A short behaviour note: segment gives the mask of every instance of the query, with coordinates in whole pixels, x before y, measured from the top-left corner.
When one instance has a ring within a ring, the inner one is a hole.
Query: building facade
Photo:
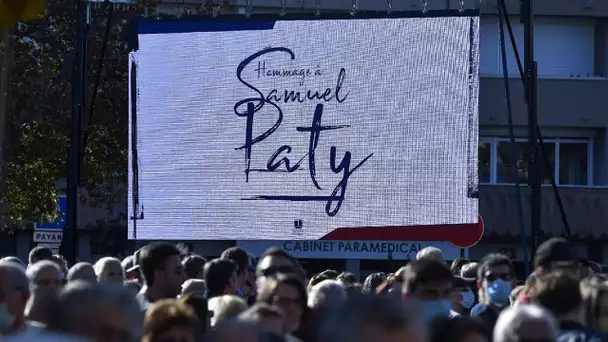
[[[581,0],[577,1],[535,1],[535,53],[539,68],[538,95],[538,120],[545,143],[544,147],[557,183],[572,235],[578,246],[581,255],[600,262],[608,262],[608,189],[608,31],[608,0]],[[520,247],[521,233],[514,183],[513,158],[516,162],[519,183],[527,183],[527,164],[525,159],[527,128],[527,113],[521,79],[511,44],[507,43],[507,60],[508,77],[503,76],[496,4],[491,1],[430,0],[393,0],[391,6],[392,11],[404,10],[481,8],[480,55],[480,135],[479,139],[480,213],[485,223],[484,238],[466,253],[474,260],[490,252],[504,252],[516,260],[523,260],[523,252]],[[246,13],[249,3],[253,13],[279,13],[283,3],[287,12],[323,12],[361,10],[388,11],[388,2],[375,0],[230,0],[227,13]],[[547,172],[543,172],[542,197],[542,236],[561,236],[565,230]],[[32,245],[31,233],[23,232],[0,240],[0,250],[7,248],[7,242],[17,255],[24,256]],[[523,55],[523,26],[519,20],[519,1],[507,1],[519,53]],[[505,94],[505,81],[510,84],[517,149],[516,157],[511,152]],[[218,255],[223,248],[234,245],[237,241],[205,242],[190,243],[194,251],[210,257]],[[89,213],[83,210],[82,226],[100,219],[119,216],[124,205],[101,212]],[[89,260],[94,254],[90,247],[91,235],[84,230],[80,235],[80,257]],[[198,0],[165,0],[162,9],[169,13],[179,11],[184,2],[196,3]],[[365,256],[347,262],[350,270],[363,270],[374,267]],[[522,186],[525,225],[529,235],[529,190]],[[335,250],[324,253],[320,251],[314,258],[337,259]],[[259,243],[251,248],[261,249]],[[449,251],[450,256],[459,251]],[[275,242],[279,245],[290,242]]]

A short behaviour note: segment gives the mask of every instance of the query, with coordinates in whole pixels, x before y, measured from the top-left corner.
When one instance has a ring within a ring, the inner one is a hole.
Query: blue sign
[[[60,212],[58,216],[54,221],[47,223],[35,223],[35,230],[50,230],[57,231],[62,231],[67,219],[67,200],[66,196],[58,196],[58,208]]]

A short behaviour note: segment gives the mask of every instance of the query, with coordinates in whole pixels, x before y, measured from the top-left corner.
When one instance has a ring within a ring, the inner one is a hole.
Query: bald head
[[[94,267],[89,263],[85,262],[81,262],[76,264],[68,271],[67,280],[69,282],[78,281],[76,280],[94,283],[98,282],[97,281],[97,276],[95,272]]]
[[[0,279],[4,279],[6,277],[11,287],[14,287],[28,292],[29,286],[29,281],[25,269],[22,265],[9,261],[2,260],[0,263]]]
[[[24,311],[29,297],[28,279],[25,273],[25,269],[21,266],[12,262],[2,261],[0,264],[0,292],[4,294],[0,300],[0,304],[4,304],[9,314],[20,322],[23,322]],[[0,335],[11,332],[14,327],[13,322],[4,320],[0,321]]]
[[[116,258],[110,257],[105,257],[95,262],[94,268],[97,278],[100,283],[109,283],[122,284],[125,279],[125,273],[122,265],[120,260]]]
[[[61,287],[63,283],[62,278],[61,269],[55,262],[47,260],[43,260],[29,266],[26,272],[26,274],[30,284],[30,289],[35,298],[40,299],[50,297],[54,297]]]

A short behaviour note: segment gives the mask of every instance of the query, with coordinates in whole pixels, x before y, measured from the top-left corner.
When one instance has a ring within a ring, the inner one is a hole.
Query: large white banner
[[[210,22],[167,22],[140,24],[138,50],[132,54],[129,174],[129,239],[199,240],[210,239],[315,240],[339,228],[402,227],[477,223],[478,51],[478,16],[326,20],[234,21]]]

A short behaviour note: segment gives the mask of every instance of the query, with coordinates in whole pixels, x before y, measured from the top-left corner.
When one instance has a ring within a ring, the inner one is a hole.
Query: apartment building
[[[535,2],[535,53],[539,68],[538,97],[538,120],[544,137],[546,150],[559,186],[559,194],[564,205],[571,230],[582,255],[598,261],[608,261],[608,247],[604,247],[608,234],[608,164],[608,2],[603,0],[548,0]],[[515,157],[519,181],[524,185],[527,181],[527,164],[524,157],[526,147],[527,123],[527,112],[523,97],[523,88],[511,45],[507,45],[509,83],[511,90],[518,155],[512,156],[509,137],[505,95],[505,78],[502,71],[497,13],[495,0],[427,0],[394,0],[390,2],[393,11],[402,10],[481,8],[480,54],[480,145],[479,149],[480,191],[480,213],[485,223],[485,236],[479,244],[467,251],[471,258],[476,259],[491,251],[506,253],[516,260],[523,260],[523,252],[520,246],[520,231],[512,165]],[[375,0],[231,0],[228,13],[245,13],[248,5],[252,6],[252,13],[279,13],[284,5],[287,12],[327,12],[359,10],[387,11],[389,1]],[[547,173],[543,174],[542,204],[542,232],[544,236],[563,235],[564,227]],[[315,257],[334,260],[336,269],[345,266],[354,271],[379,268],[383,261],[374,261],[359,254],[361,260],[344,260],[358,255],[347,256],[335,249]],[[190,244],[193,250],[207,256],[216,256],[226,247],[234,245],[235,241],[202,241]],[[519,52],[523,55],[523,26],[519,20],[519,1],[507,1]],[[195,3],[203,0],[164,0],[163,10],[170,13],[177,11],[186,3]],[[84,258],[91,254],[89,234],[82,232],[80,254]],[[523,188],[524,221],[529,235],[529,211],[528,188]],[[18,254],[23,254],[32,244],[27,237],[16,237]],[[262,250],[271,243],[237,242],[250,249]],[[295,246],[289,242],[277,242],[271,244]],[[457,255],[459,250],[445,251],[450,256]],[[329,267],[325,260],[322,267]]]

